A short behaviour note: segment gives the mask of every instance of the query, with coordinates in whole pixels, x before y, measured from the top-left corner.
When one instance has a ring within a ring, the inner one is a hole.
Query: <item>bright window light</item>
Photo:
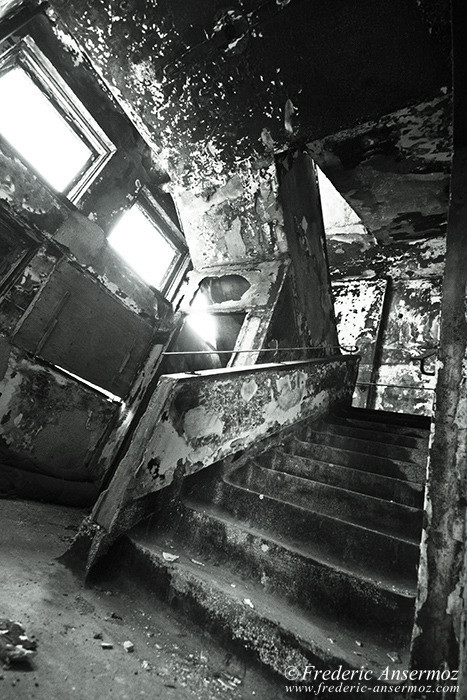
[[[143,280],[158,289],[162,287],[167,274],[179,256],[179,252],[162,233],[143,207],[136,203],[123,215],[113,229],[108,239],[109,243],[114,249]]]
[[[3,74],[0,78],[0,132],[12,145],[41,175],[50,185],[60,192],[64,191],[83,168],[93,154],[36,84],[22,68],[16,67]]]
[[[186,321],[190,327],[200,338],[206,342],[213,348],[217,348],[217,323],[215,317],[205,310],[208,305],[207,301],[202,293],[198,292],[190,308],[190,312],[187,316]]]

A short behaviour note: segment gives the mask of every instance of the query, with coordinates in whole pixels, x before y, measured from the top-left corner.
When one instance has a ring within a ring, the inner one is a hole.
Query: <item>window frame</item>
[[[30,36],[25,36],[0,55],[0,76],[17,67],[21,68],[49,100],[52,105],[92,153],[90,158],[65,189],[59,193],[76,204],[115,153],[117,148],[62,77],[59,72],[38,47]],[[21,160],[41,178],[51,189],[55,191],[36,168],[29,163],[25,157],[11,143]],[[0,133],[5,142],[10,143],[7,138]]]
[[[170,300],[174,297],[190,265],[188,249],[185,238],[182,232],[168,215],[147,187],[142,187],[129,208],[122,215],[122,219],[128,211],[136,205],[140,208],[153,226],[156,234],[163,237],[176,253],[171,264],[167,269],[162,279],[159,287],[155,287],[163,296]]]

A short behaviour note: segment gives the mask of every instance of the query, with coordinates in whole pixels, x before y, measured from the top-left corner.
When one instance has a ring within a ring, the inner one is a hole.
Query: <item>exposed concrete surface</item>
[[[165,604],[150,610],[143,600],[133,601],[126,594],[109,591],[106,583],[87,588],[56,560],[64,551],[83,515],[81,510],[21,501],[2,501],[0,528],[0,616],[22,621],[28,635],[38,640],[38,651],[30,667],[12,667],[8,670],[0,669],[0,697],[4,700],[94,700],[101,699],[132,700],[141,697],[183,700],[189,698],[238,700],[249,698],[278,700],[283,697],[283,689],[240,660],[180,619]],[[133,641],[134,653],[127,653],[122,646],[126,640]],[[101,647],[102,641],[111,643],[114,648],[106,650]],[[142,661],[149,662],[149,669],[142,668]],[[103,639],[93,639],[101,632]]]

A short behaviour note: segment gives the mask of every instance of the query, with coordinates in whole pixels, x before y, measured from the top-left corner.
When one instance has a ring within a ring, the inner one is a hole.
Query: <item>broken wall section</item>
[[[40,14],[11,36],[0,46],[4,50],[28,34],[113,141],[116,151],[76,205],[45,183],[4,139],[0,139],[0,211],[2,263],[0,270],[0,315],[3,343],[9,347],[9,370],[2,377],[3,396],[9,396],[14,386],[14,403],[4,403],[0,417],[2,445],[16,465],[30,463],[38,474],[48,474],[42,447],[46,436],[52,450],[64,453],[64,459],[56,464],[55,475],[66,479],[70,463],[79,475],[99,486],[128,427],[128,417],[136,410],[174,327],[170,302],[140,279],[107,244],[107,236],[114,221],[132,202],[143,184],[156,191],[156,179],[151,169],[149,150],[91,68],[75,41],[46,16]],[[26,440],[12,425],[23,425],[22,405],[30,406]],[[161,193],[161,205],[169,216],[175,213],[168,196]],[[107,450],[106,460],[99,459],[105,434],[114,450]],[[45,381],[64,389],[41,394]],[[62,440],[69,440],[71,454],[62,449]],[[109,402],[109,393],[121,403]],[[70,373],[65,381],[62,369]],[[86,381],[97,388],[87,388]]]
[[[355,397],[356,405],[431,415],[436,379],[434,357],[438,344],[440,289],[444,266],[445,236],[451,151],[451,101],[446,89],[436,98],[385,116],[379,119],[309,144],[310,152],[336,189],[357,214],[352,226],[344,215],[341,222],[334,217],[326,231],[331,274],[338,296],[339,316],[352,326],[352,308],[354,327],[340,329],[341,337],[351,336],[365,346],[368,355],[368,343],[372,348],[371,355],[362,362],[358,390]],[[368,294],[381,284],[387,285],[384,297],[367,317],[363,312]]]
[[[104,474],[95,466],[94,457],[122,408],[116,397],[104,397],[101,393],[12,346],[5,337],[0,336],[0,497],[40,498],[69,504],[91,506],[97,495]]]
[[[192,314],[200,295],[205,299],[205,314],[226,314],[219,322],[226,321],[228,314],[244,313],[244,321],[238,334],[229,365],[251,364],[257,360],[261,348],[265,359],[270,350],[276,350],[276,359],[311,357],[315,350],[321,355],[337,353],[338,347],[330,287],[323,225],[315,170],[311,158],[297,150],[278,156],[278,174],[274,163],[255,171],[253,160],[224,185],[210,194],[201,192],[195,197],[177,188],[182,219],[187,217],[187,240],[195,268],[189,279],[180,308],[186,313]],[[206,295],[203,287],[220,285],[233,276],[243,277],[245,289],[237,296],[215,299]],[[292,315],[284,320],[279,334],[281,308],[286,308]],[[295,354],[291,354],[290,347],[297,347]]]

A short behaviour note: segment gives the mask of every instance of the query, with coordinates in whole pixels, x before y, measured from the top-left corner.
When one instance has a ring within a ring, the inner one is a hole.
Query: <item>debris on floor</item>
[[[179,556],[167,552],[163,552],[163,556],[164,560],[170,562],[174,562],[178,560],[179,558]]]
[[[28,638],[21,623],[6,619],[0,619],[0,659],[7,668],[11,663],[28,661],[36,654],[37,642]]]

